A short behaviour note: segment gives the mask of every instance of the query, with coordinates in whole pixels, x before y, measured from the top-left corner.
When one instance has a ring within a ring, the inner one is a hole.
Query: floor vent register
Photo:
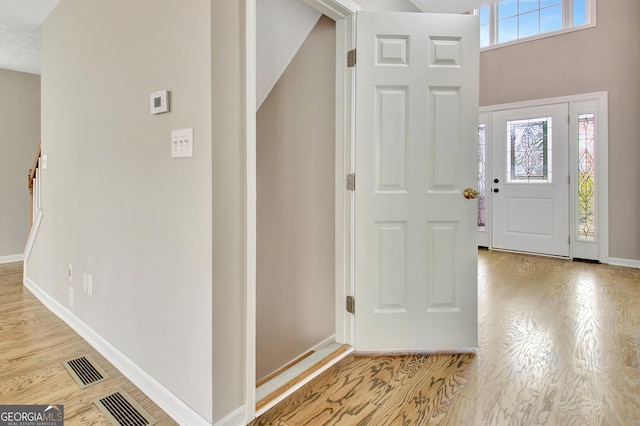
[[[63,365],[76,382],[80,388],[84,388],[107,379],[109,377],[105,371],[88,355],[87,355],[63,362]]]
[[[94,403],[111,422],[117,426],[137,426],[156,425],[156,420],[147,412],[129,395],[124,390],[120,390],[112,394],[94,401]]]

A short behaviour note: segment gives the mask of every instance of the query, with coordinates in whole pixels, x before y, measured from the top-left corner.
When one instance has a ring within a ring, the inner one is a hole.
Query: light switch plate
[[[182,158],[193,157],[193,128],[186,128],[188,129],[174,130],[171,133],[171,158]]]

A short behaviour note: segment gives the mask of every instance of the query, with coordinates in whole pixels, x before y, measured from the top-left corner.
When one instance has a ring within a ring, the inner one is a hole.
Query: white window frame
[[[556,104],[567,103],[569,108],[569,136],[570,209],[569,213],[570,229],[570,251],[569,258],[594,260],[607,264],[612,262],[609,256],[609,227],[608,166],[608,92],[597,92],[584,94],[519,102],[481,107],[479,111],[479,123],[486,123],[486,129],[485,166],[487,170],[485,177],[485,188],[491,188],[491,170],[492,132],[491,125],[493,113],[498,111]],[[596,235],[593,241],[578,239],[578,214],[577,210],[578,200],[577,182],[578,178],[578,115],[583,113],[595,113],[596,128]],[[478,231],[478,244],[492,249],[491,233],[492,231],[491,190],[486,190],[487,208],[485,222],[485,229]]]
[[[490,45],[479,48],[481,52],[536,40],[591,28],[596,27],[596,0],[586,0],[586,13],[587,23],[579,26],[573,26],[573,0],[562,0],[563,16],[563,29],[554,31],[537,34],[529,37],[520,38],[502,43],[497,43],[498,35],[498,18],[497,11],[499,2],[489,5]],[[475,9],[474,14],[479,15],[479,9]]]

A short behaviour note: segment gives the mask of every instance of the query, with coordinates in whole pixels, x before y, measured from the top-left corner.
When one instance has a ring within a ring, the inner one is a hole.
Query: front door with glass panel
[[[492,156],[491,190],[492,248],[564,256],[569,256],[569,183],[568,160],[568,104],[563,104],[499,111],[492,114]]]

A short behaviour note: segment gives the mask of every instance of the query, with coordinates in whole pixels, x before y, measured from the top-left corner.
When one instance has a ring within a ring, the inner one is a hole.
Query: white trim
[[[594,28],[597,26],[596,10],[596,0],[587,0],[586,5],[586,9],[588,23],[578,26],[571,26],[567,27],[565,20],[572,19],[572,13],[571,9],[568,13],[563,13],[563,29],[554,31],[537,34],[529,37],[521,38],[502,43],[497,43],[497,39],[498,31],[496,23],[497,19],[497,2],[489,6],[490,10],[490,45],[480,48],[480,53],[487,51],[516,45],[529,42],[557,36],[577,31]],[[572,6],[572,2],[567,2]]]
[[[344,301],[347,294],[353,294],[353,195],[345,190],[343,183],[347,174],[354,170],[355,129],[354,125],[355,103],[354,71],[344,66],[346,51],[355,46],[355,14],[361,7],[352,0],[302,0],[307,4],[336,21],[336,187],[336,220],[335,224],[336,268],[336,341],[340,343],[353,344],[353,318],[344,309]],[[256,59],[255,27],[256,23],[256,0],[245,0],[245,138],[246,191],[245,236],[246,262],[245,267],[245,343],[245,422],[248,423],[255,418],[256,313],[256,132],[255,103],[256,83],[255,79]]]
[[[24,254],[14,254],[16,255],[12,255],[0,256],[0,264],[10,263],[23,261],[24,259]]]
[[[29,278],[25,275],[24,280],[25,287],[51,311],[76,332],[103,356],[126,377],[170,416],[181,425],[209,425],[211,424],[185,403],[116,348],[43,290]]]
[[[343,11],[344,15],[340,19],[336,19],[336,80],[335,93],[336,97],[335,116],[336,135],[335,140],[335,277],[335,320],[336,342],[353,345],[353,316],[344,309],[346,295],[354,295],[353,264],[354,253],[353,242],[353,235],[354,193],[345,189],[345,180],[347,175],[355,172],[354,150],[355,146],[355,68],[347,68],[346,59],[347,52],[356,47],[356,35],[355,12]],[[352,3],[352,10],[358,10],[358,6]]]
[[[42,220],[43,216],[42,209],[39,209],[37,212],[30,231],[25,249],[24,255],[24,259],[25,265],[29,259],[33,249]]]
[[[214,422],[214,426],[243,426],[247,424],[245,421],[246,413],[245,406],[241,406],[235,410],[230,413],[222,419],[215,423]]]
[[[608,263],[609,250],[608,165],[608,92],[595,92],[590,93],[501,104],[479,107],[480,114],[489,113],[488,121],[492,122],[492,113],[500,111],[566,103],[569,108],[569,114],[572,118],[575,112],[584,110],[581,104],[591,104],[591,110],[597,114],[597,144],[597,178],[596,182],[597,202],[597,243],[585,243],[576,239],[575,223],[576,211],[570,209],[570,231],[571,235],[570,258],[574,257],[598,260],[602,263]],[[574,187],[577,171],[577,149],[574,149],[576,135],[570,124],[569,135],[569,170],[571,174],[570,197],[572,207],[577,201],[577,194]],[[487,188],[490,188],[490,173],[487,173]],[[487,214],[488,227],[491,227],[491,215]],[[492,192],[488,191],[487,195],[489,200]],[[493,248],[491,238],[489,248]],[[595,247],[589,249],[588,244]]]
[[[570,103],[572,102],[606,98],[607,92],[594,92],[582,94],[555,97],[530,100],[508,103],[482,106],[479,108],[479,112],[495,112],[503,110],[525,108],[548,105],[563,103]]]
[[[614,258],[610,257],[607,262],[603,262],[603,263],[607,263],[611,265],[618,266],[633,268],[637,268],[640,269],[640,260],[627,259],[619,258]]]
[[[311,352],[316,352],[321,349],[331,344],[336,342],[335,334],[330,336],[318,343],[296,355],[291,360],[284,363],[280,366],[276,368],[272,371],[266,374],[264,377],[267,377],[272,375],[276,372],[283,369],[283,368],[291,363],[304,357]],[[262,378],[260,378],[255,381],[258,382],[262,380]]]
[[[543,39],[562,35],[578,31],[594,28],[596,27],[596,23],[589,23],[591,24],[586,24],[576,27],[567,28],[551,32],[547,32],[525,38],[518,39],[507,42],[501,44],[497,44],[483,47],[480,49],[480,53],[493,50],[512,46],[535,41]]]
[[[353,348],[351,346],[348,350],[336,357],[331,359],[328,363],[324,365],[320,368],[287,390],[256,412],[256,416],[263,414],[270,409],[302,387],[334,365],[345,357],[353,352]]]
[[[243,424],[247,424],[255,418],[256,394],[256,368],[257,310],[256,306],[257,296],[256,284],[257,280],[257,174],[256,159],[257,155],[256,136],[256,45],[256,0],[245,0],[245,100],[244,105],[245,135],[245,183],[246,187],[245,200],[246,209],[245,216],[245,359],[245,382],[244,387],[245,397],[243,413],[244,415]]]
[[[588,99],[574,101],[570,103],[570,114],[571,120],[570,137],[572,160],[570,166],[571,178],[578,176],[578,129],[575,120],[580,113],[595,113],[596,137],[595,152],[596,164],[596,230],[595,241],[586,241],[577,239],[577,203],[578,197],[576,185],[572,182],[571,189],[571,221],[570,225],[571,239],[571,257],[597,260],[603,263],[608,259],[609,250],[608,205],[608,100],[606,91]]]

